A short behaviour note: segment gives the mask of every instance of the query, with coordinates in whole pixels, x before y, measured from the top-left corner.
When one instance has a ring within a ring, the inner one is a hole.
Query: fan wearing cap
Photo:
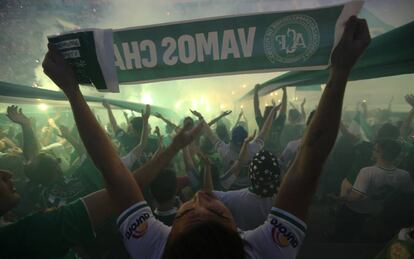
[[[217,191],[213,192],[219,200],[225,204],[232,214],[238,227],[243,230],[251,230],[261,225],[266,219],[275,201],[275,197],[280,183],[280,168],[276,157],[268,151],[262,150],[255,155],[249,165],[248,171],[251,184],[249,187],[243,189],[225,192]]]

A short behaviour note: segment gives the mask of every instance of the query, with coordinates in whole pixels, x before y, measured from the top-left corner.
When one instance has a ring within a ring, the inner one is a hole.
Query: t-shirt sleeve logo
[[[150,214],[149,213],[145,213],[141,215],[135,220],[133,222],[128,228],[127,233],[126,231],[125,237],[129,240],[131,237],[137,239],[141,238],[147,231],[148,227],[148,222],[146,221],[150,218]]]
[[[298,247],[299,242],[297,237],[296,237],[292,231],[276,219],[275,218],[271,220],[271,225],[273,225],[273,227],[271,233],[273,241],[279,246],[282,247],[287,247],[290,245],[294,248]]]

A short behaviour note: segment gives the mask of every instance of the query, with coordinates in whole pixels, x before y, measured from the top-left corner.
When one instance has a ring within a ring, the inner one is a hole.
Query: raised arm
[[[191,129],[191,125],[187,124],[180,131],[173,139],[172,143],[168,147],[163,150],[156,156],[142,166],[138,170],[134,171],[134,175],[135,179],[139,184],[142,188],[148,186],[157,176],[160,171],[167,166],[178,152],[192,142],[201,132],[203,128],[203,124],[201,122]]]
[[[287,91],[285,87],[282,88],[283,93],[281,105],[281,107],[280,111],[279,116],[283,115],[286,116],[287,112],[287,101],[288,103],[287,96]]]
[[[211,129],[211,128],[208,124],[204,122],[204,119],[202,115],[198,112],[194,110],[190,110],[190,111],[193,115],[197,117],[201,124],[203,124],[203,127],[205,135],[214,146],[220,140],[217,136]]]
[[[119,211],[123,211],[137,202],[145,200],[144,199],[140,189],[129,170],[124,166],[110,140],[105,132],[100,126],[83,97],[73,71],[66,61],[53,45],[48,45],[49,50],[45,57],[43,64],[44,71],[65,94],[69,100],[77,127],[81,138],[89,155],[98,169],[99,169],[106,183],[106,188],[110,197]]]
[[[223,174],[220,178],[220,180],[221,184],[224,189],[229,189],[236,179],[239,177],[241,170],[248,160],[248,154],[247,150],[248,146],[253,139],[255,138],[256,134],[256,129],[253,134],[245,139],[240,150],[238,159],[235,161],[228,171]]]
[[[22,129],[23,135],[23,153],[25,158],[28,163],[32,162],[38,154],[40,149],[39,148],[39,144],[31,123],[30,119],[26,117],[23,113],[21,107],[20,109],[16,106],[12,105],[12,106],[7,107],[7,117],[15,123],[20,125]]]
[[[323,165],[327,158],[337,137],[341,115],[341,111],[346,84],[349,75],[352,68],[365,49],[369,45],[370,39],[368,27],[366,21],[353,16],[347,22],[343,37],[333,53],[332,60],[332,65],[330,78],[324,91],[315,114],[308,128],[297,156],[287,173],[282,183],[276,199],[275,206],[284,210],[304,220],[316,189]]]
[[[108,117],[114,133],[115,134],[120,130],[122,129],[119,127],[115,118],[112,111],[111,105],[105,100],[103,103],[103,105],[106,109],[108,114]]]
[[[257,138],[261,139],[265,141],[265,139],[269,132],[271,128],[276,114],[280,107],[280,105],[276,106],[274,106],[269,114],[266,119],[257,137]]]
[[[209,122],[208,125],[211,126],[218,122],[218,121],[224,117],[229,116],[227,115],[231,114],[232,111],[231,110],[227,110],[227,111],[222,112],[222,114],[221,114]]]
[[[151,110],[150,105],[146,105],[145,112],[142,109],[141,114],[143,121],[142,128],[140,141],[138,145],[133,148],[129,153],[121,158],[123,162],[127,167],[127,168],[131,169],[134,164],[138,159],[141,155],[147,144],[149,132],[148,121],[150,116]]]
[[[212,193],[213,189],[214,191],[214,186],[211,173],[211,162],[209,158],[204,154],[200,152],[196,154],[203,163],[204,169],[203,181],[203,185],[202,190],[206,192]]]
[[[411,126],[414,118],[414,95],[410,94],[412,95],[406,95],[405,98],[406,102],[411,106],[411,110],[409,111],[407,116],[402,125],[401,124],[400,133],[401,137],[405,139],[409,136],[412,130]]]
[[[159,113],[155,113],[154,115],[155,117],[160,119],[165,123],[174,129],[175,132],[176,130],[176,132],[180,129],[177,125],[173,123],[169,120],[164,117]]]
[[[258,127],[261,128],[262,125],[259,125],[262,123],[263,119],[262,113],[261,113],[260,109],[259,96],[258,94],[260,85],[258,84],[256,84],[254,90],[254,97],[253,101],[254,109],[255,116]]]
[[[306,116],[305,106],[306,102],[306,98],[304,98],[301,104],[301,112],[302,120],[305,124],[306,122],[306,118],[307,114]]]
[[[243,117],[244,112],[243,109],[241,109],[237,119],[234,125],[234,127],[237,127],[238,126],[240,122],[242,117]]]

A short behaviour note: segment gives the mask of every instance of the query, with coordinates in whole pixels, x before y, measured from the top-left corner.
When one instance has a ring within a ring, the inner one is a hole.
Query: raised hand
[[[149,104],[147,104],[145,108],[145,113],[144,110],[141,110],[141,115],[144,120],[148,121],[149,118],[151,113],[151,108]]]
[[[222,114],[224,116],[226,116],[232,113],[232,111],[230,110],[226,110],[228,111],[223,111]]]
[[[306,103],[306,98],[304,98],[301,104],[301,105],[303,108]]]
[[[49,51],[47,53],[42,64],[44,73],[67,95],[74,93],[75,91],[79,91],[79,86],[77,80],[73,71],[70,65],[66,62],[61,54],[53,44],[49,43],[48,46]]]
[[[405,96],[405,99],[408,104],[413,108],[414,108],[414,96],[413,94],[409,94]]]
[[[30,125],[30,119],[24,115],[21,108],[18,108],[18,106],[13,105],[7,107],[7,114],[6,114],[9,119],[15,123],[19,124],[20,125]]]
[[[196,111],[197,110],[191,110],[190,108],[190,112],[200,120],[204,119],[203,118],[202,114]]]
[[[366,20],[362,19],[358,19],[356,16],[352,16],[346,23],[345,29],[342,37],[339,43],[335,49],[332,56],[332,65],[334,69],[338,69],[347,71],[350,71],[364,51],[368,46],[371,40],[370,34]]]
[[[195,140],[197,136],[201,133],[204,127],[204,122],[200,122],[195,126],[192,129],[191,124],[187,123],[177,134],[173,139],[172,144],[177,149],[181,149],[186,146],[190,144],[193,140]]]

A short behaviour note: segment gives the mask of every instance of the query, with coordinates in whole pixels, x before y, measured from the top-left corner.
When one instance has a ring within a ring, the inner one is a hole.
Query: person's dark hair
[[[61,169],[59,165],[59,160],[53,156],[47,153],[40,153],[34,160],[29,163],[25,165],[24,171],[26,176],[34,183],[39,184],[46,186],[50,184],[59,177],[62,173]]]
[[[311,111],[311,112],[308,117],[306,123],[307,126],[309,126],[309,125],[312,120],[312,117],[313,119],[315,112],[316,114],[316,110],[315,110]]]
[[[176,193],[177,185],[176,172],[171,169],[167,168],[162,170],[158,176],[154,179],[150,185],[150,190],[152,195],[157,202],[160,203],[166,202],[170,200],[175,197]]]
[[[401,151],[401,146],[397,141],[390,139],[382,139],[376,142],[376,143],[379,150],[381,154],[382,159],[383,159],[390,162],[394,161],[399,155]]]
[[[196,225],[187,231],[182,233],[174,240],[169,239],[166,244],[163,256],[163,259],[213,259],[241,259],[245,257],[243,242],[238,233],[223,225],[215,221],[206,221]]]
[[[288,117],[289,121],[294,123],[299,122],[301,117],[301,113],[296,109],[290,109],[288,113]]]
[[[233,127],[231,139],[231,143],[235,145],[240,146],[242,145],[245,139],[248,135],[247,131],[246,130],[243,126],[236,126],[234,129]]]
[[[188,117],[185,117],[183,121],[183,125],[187,125],[185,124],[190,123],[192,128],[194,125],[194,119],[192,117],[186,116]]]
[[[135,132],[140,133],[142,130],[143,121],[142,117],[135,117],[130,120],[131,125]]]
[[[387,123],[383,124],[379,130],[378,129],[376,140],[387,139],[397,139],[400,135],[400,133],[399,128],[394,125],[390,123]]]
[[[225,124],[221,123],[218,123],[215,131],[220,140],[221,140],[226,143],[228,143],[230,140],[229,131]]]

